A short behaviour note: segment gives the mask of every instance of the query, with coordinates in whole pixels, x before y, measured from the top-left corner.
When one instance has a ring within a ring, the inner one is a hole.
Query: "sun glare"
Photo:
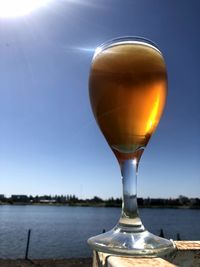
[[[44,5],[51,0],[0,0],[0,17],[4,17],[5,18],[22,16],[26,15],[30,13],[34,10]]]

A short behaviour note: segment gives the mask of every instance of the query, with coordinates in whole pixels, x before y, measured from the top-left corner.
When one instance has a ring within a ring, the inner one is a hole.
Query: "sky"
[[[200,197],[200,61],[200,14],[200,0],[101,0],[50,0],[49,2],[26,15],[15,17],[3,17],[0,10],[0,194],[25,194],[29,195],[58,194],[74,194],[82,198],[97,196],[104,198],[121,196],[121,179],[118,163],[97,126],[90,107],[88,91],[88,78],[92,56],[96,47],[107,40],[121,36],[142,36],[154,41],[160,48],[167,64],[169,88],[167,103],[163,116],[140,161],[138,181],[138,197],[177,197],[182,194],[191,197]]]

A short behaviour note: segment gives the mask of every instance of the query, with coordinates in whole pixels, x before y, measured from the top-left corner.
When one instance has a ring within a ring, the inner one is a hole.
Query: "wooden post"
[[[165,238],[164,237],[164,233],[163,229],[160,229],[160,233],[159,237]]]
[[[29,247],[30,241],[31,229],[28,230],[27,240],[26,249],[25,256],[25,260],[29,259],[28,258]]]

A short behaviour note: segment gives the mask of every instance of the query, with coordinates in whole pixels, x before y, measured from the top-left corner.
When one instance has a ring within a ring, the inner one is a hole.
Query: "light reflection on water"
[[[103,229],[109,230],[117,223],[121,209],[116,208],[73,207],[55,206],[16,206],[6,205],[0,207],[0,258],[23,258],[25,253],[27,234],[28,229],[32,228],[29,254],[30,258],[59,258],[82,257],[91,257],[91,251],[88,247],[86,241],[91,236],[101,233]],[[176,234],[179,232],[182,240],[200,240],[200,210],[178,209],[141,209],[140,214],[143,222],[147,229],[158,235],[161,228],[164,230],[165,237],[176,239]]]

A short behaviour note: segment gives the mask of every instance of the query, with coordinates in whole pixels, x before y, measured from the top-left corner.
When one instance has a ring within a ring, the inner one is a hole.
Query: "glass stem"
[[[137,179],[138,163],[136,159],[129,159],[122,162],[121,167],[122,181],[123,189],[122,208],[122,212],[121,217],[119,221],[119,226],[125,230],[131,227],[131,231],[134,231],[139,232],[144,231],[144,228],[140,219],[138,210],[137,201]]]

